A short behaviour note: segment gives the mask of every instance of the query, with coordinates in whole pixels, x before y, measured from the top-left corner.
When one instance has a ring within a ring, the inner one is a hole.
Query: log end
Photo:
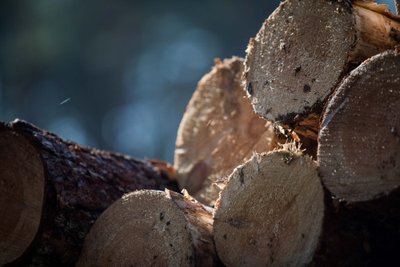
[[[246,57],[244,78],[248,94],[256,113],[269,120],[290,123],[297,114],[303,114],[318,108],[338,82],[343,72],[347,69],[348,57],[355,39],[354,19],[345,1],[305,1],[287,0],[267,19],[256,36],[250,40]]]
[[[193,244],[184,214],[165,192],[152,190],[143,190],[127,194],[108,208],[96,221],[86,238],[81,257],[78,261],[77,266],[193,266],[195,259]]]
[[[38,231],[41,219],[44,194],[45,180],[43,165],[40,157],[35,148],[31,145],[22,137],[9,131],[0,131],[0,212],[1,216],[0,225],[0,267],[7,263],[13,262],[21,257],[32,243]]]
[[[395,51],[389,51],[373,57],[363,63],[344,80],[331,99],[327,107],[322,123],[319,141],[318,153],[319,169],[324,184],[335,196],[350,202],[369,200],[388,193],[400,185],[400,86],[400,53]]]
[[[293,145],[287,145],[283,150],[271,152],[267,154],[257,155],[243,165],[238,167],[231,175],[226,186],[222,192],[214,217],[214,238],[218,254],[222,261],[228,266],[301,266],[311,261],[314,252],[318,244],[320,235],[324,211],[323,190],[316,169],[316,165],[308,156],[301,156],[301,152]]]
[[[272,124],[258,117],[254,112],[249,101],[246,96],[242,86],[241,78],[243,70],[243,60],[236,57],[222,61],[217,61],[211,72],[205,75],[201,80],[189,103],[180,125],[177,137],[174,164],[177,171],[178,180],[181,187],[186,189],[199,200],[209,205],[213,205],[218,196],[219,189],[212,184],[218,179],[230,174],[235,167],[251,157],[253,152],[262,152],[271,150],[274,145],[274,134]]]

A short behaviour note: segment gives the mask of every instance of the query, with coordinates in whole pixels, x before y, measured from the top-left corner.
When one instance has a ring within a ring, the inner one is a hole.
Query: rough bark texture
[[[400,138],[399,134],[400,128],[400,53],[395,51],[388,51],[369,59],[352,72],[342,83],[331,99],[324,115],[319,139],[318,158],[320,170],[324,185],[336,196],[349,202],[370,200],[383,194],[387,194],[400,185]]]
[[[8,220],[2,220],[0,224],[1,234],[8,235],[11,231],[16,236],[13,240],[18,240],[18,236],[27,233],[16,228],[22,219],[18,216],[24,213],[26,201],[20,201],[18,209],[10,210],[8,202],[10,198],[15,200],[22,199],[32,196],[33,200],[40,203],[30,210],[30,214],[39,214],[34,220],[40,220],[37,232],[33,233],[34,237],[31,244],[20,244],[23,248],[19,255],[15,254],[9,257],[6,250],[13,244],[5,244],[1,241],[0,261],[2,265],[12,261],[9,265],[24,266],[72,266],[78,258],[86,233],[97,218],[106,208],[125,193],[140,189],[162,189],[167,188],[176,189],[176,185],[148,162],[137,160],[124,155],[91,149],[61,139],[55,135],[41,130],[32,125],[22,121],[15,121],[9,124],[0,126],[0,164],[2,191],[0,198],[0,211]],[[14,162],[3,159],[10,158],[7,151],[11,151]],[[31,183],[35,174],[36,184]],[[42,194],[38,194],[37,190],[42,190]],[[29,167],[35,165],[35,170]]]
[[[356,4],[359,2],[320,0],[287,0],[267,19],[255,38],[250,40],[247,52],[244,76],[249,96],[256,113],[272,121],[278,121],[290,124],[295,130],[300,122],[308,118],[309,114],[316,115],[320,114],[323,104],[346,73],[357,64],[369,57],[393,47],[399,43],[400,22],[396,16],[387,12],[377,12],[382,8],[369,4]],[[318,133],[318,123],[306,126],[314,133]]]
[[[209,205],[213,205],[218,196],[219,189],[213,183],[232,172],[235,167],[250,158],[254,152],[260,152],[270,151],[275,145],[275,139],[272,124],[258,117],[254,112],[249,101],[246,97],[241,82],[241,78],[243,70],[243,60],[235,57],[222,62],[217,60],[212,70],[202,78],[188,105],[187,109],[182,119],[177,136],[174,165],[177,170],[178,180],[181,187],[186,189],[199,200]]]
[[[281,150],[262,155],[255,155],[252,159],[236,169],[229,178],[226,186],[222,191],[221,196],[217,203],[214,219],[214,238],[218,254],[222,262],[227,266],[302,266],[310,262],[318,245],[324,212],[323,190],[317,172],[316,164],[307,156],[301,156],[301,152],[292,144]]]
[[[209,266],[215,266],[217,262],[212,235],[212,212],[189,196],[185,196],[169,191],[142,190],[125,195],[106,210],[96,222],[87,236],[82,254],[76,266]]]

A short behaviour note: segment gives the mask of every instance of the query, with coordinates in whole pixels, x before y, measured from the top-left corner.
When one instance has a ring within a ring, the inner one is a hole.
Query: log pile
[[[134,190],[147,189],[163,190],[169,187],[172,191],[177,189],[176,185],[166,174],[167,168],[154,167],[151,162],[140,161],[123,155],[87,148],[61,139],[55,135],[42,130],[26,122],[17,120],[9,124],[0,124],[0,210],[2,217],[0,224],[0,266],[10,263],[17,266],[70,266],[74,264],[80,254],[85,237],[91,226],[105,209],[125,194]]]
[[[45,266],[269,266],[390,266],[398,264],[400,236],[400,149],[400,52],[397,47],[400,41],[400,17],[391,13],[385,6],[369,1],[285,0],[265,22],[255,38],[250,39],[246,58],[217,59],[211,71],[202,78],[187,107],[177,134],[174,167],[160,161],[142,161],[118,154],[86,148],[64,140],[22,121],[0,125],[0,211],[6,218],[0,222],[0,265]]]

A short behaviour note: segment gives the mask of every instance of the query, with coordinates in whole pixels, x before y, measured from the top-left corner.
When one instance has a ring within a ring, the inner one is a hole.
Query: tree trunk
[[[289,126],[305,136],[316,139],[318,131],[319,119],[312,119],[319,116],[326,100],[340,81],[353,67],[369,57],[396,46],[400,41],[400,18],[386,11],[382,11],[382,6],[361,1],[301,0],[287,0],[267,19],[255,38],[250,40],[247,52],[244,77],[247,88],[251,88],[248,93],[255,111],[261,116],[272,121],[281,122]],[[306,119],[306,127],[297,127]]]
[[[105,209],[124,194],[135,190],[148,188],[162,190],[166,188],[176,189],[175,183],[168,178],[162,171],[153,167],[151,163],[134,159],[124,155],[91,149],[61,139],[55,135],[41,130],[30,124],[18,120],[8,124],[0,124],[0,210],[2,217],[0,224],[0,265],[37,266],[72,266],[78,258],[86,233],[97,218]]]
[[[342,83],[329,102],[323,119],[319,141],[318,156],[320,173],[324,184],[333,195],[349,202],[366,201],[388,193],[400,186],[400,92],[399,88],[400,80],[400,54],[396,51],[388,51],[369,59],[352,72]]]
[[[217,60],[212,70],[202,78],[188,105],[178,130],[175,154],[175,166],[180,187],[186,189],[199,200],[211,206],[218,197],[219,189],[213,184],[221,178],[230,174],[236,166],[244,162],[252,156],[255,151],[259,153],[272,150],[276,144],[272,124],[258,117],[254,112],[242,86],[241,78],[243,70],[243,60],[236,57],[222,61]]]
[[[95,223],[86,238],[82,254],[76,267],[85,266],[179,266],[214,266],[218,263],[212,238],[212,210],[202,205],[190,197],[166,190],[166,192],[150,190],[142,190],[125,195],[106,210]]]
[[[262,155],[256,155],[249,161],[235,169],[226,184],[217,203],[214,219],[214,236],[217,252],[222,262],[227,266],[303,266],[311,261],[319,242],[324,213],[324,205],[323,190],[317,172],[317,165],[307,156],[302,156],[295,144],[289,144],[285,149]]]

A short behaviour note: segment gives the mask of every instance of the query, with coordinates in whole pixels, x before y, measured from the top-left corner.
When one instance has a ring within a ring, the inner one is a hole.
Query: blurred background
[[[21,118],[76,142],[101,149],[117,151],[140,158],[157,158],[172,162],[177,129],[185,108],[200,78],[209,71],[216,57],[225,58],[234,55],[244,57],[249,38],[255,36],[264,20],[280,3],[275,0],[209,0],[201,1],[179,0],[121,0],[117,1],[101,0],[2,0],[0,4],[0,121],[6,121]],[[392,1],[379,1],[389,3],[393,9]]]

